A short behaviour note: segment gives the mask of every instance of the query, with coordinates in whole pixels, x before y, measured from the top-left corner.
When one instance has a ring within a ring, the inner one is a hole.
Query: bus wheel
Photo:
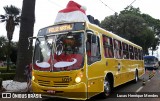
[[[111,87],[110,83],[108,79],[105,79],[104,82],[104,92],[102,94],[103,98],[105,98],[109,96],[111,92]]]
[[[137,83],[139,78],[138,77],[138,71],[136,69],[135,73],[135,77],[134,82]]]

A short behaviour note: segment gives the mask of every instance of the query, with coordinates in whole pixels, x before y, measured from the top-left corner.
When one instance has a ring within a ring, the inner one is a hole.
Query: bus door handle
[[[119,62],[117,68],[118,66],[118,71],[120,71],[121,67],[122,67],[120,63]]]
[[[115,66],[115,69],[116,67],[119,72],[123,66],[122,67],[120,63],[117,63],[119,64]]]
[[[106,61],[106,66],[108,66],[108,61]]]

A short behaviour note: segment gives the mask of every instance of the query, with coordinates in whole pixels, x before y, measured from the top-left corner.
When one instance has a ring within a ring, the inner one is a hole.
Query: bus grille
[[[68,83],[56,81],[52,81],[42,80],[38,80],[38,84],[41,86],[54,87],[66,87],[70,84]]]

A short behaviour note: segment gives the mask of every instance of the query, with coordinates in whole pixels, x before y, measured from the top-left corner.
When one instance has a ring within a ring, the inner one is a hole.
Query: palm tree
[[[28,50],[29,41],[28,43],[28,37],[32,37],[33,36],[33,32],[35,19],[35,1],[37,0],[23,0],[22,12],[21,19],[20,32],[19,37],[18,50],[17,63],[16,70],[16,74],[14,80],[14,81],[25,82],[27,80],[25,75],[24,74],[25,70],[25,66],[31,63],[32,54],[32,50],[31,48]]]
[[[4,9],[6,14],[4,15],[0,15],[0,22],[6,22],[6,28],[8,41],[8,45],[7,58],[7,72],[9,70],[10,56],[10,46],[13,34],[15,27],[15,26],[19,25],[20,19],[20,9],[12,5],[10,6],[8,6],[8,5],[4,7]]]

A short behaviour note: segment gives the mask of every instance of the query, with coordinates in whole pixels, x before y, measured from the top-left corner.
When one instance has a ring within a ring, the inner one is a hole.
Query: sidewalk
[[[26,91],[27,86],[27,82],[18,82],[11,80],[7,80],[2,82],[2,87],[3,85],[4,90],[1,91],[3,92],[26,92],[27,90]]]

